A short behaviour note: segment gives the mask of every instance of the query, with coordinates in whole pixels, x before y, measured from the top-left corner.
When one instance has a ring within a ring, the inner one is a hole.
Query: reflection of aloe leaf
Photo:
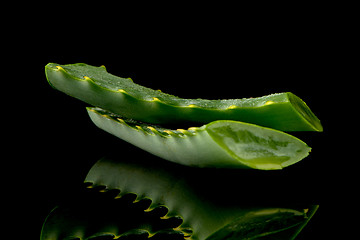
[[[292,208],[286,207],[268,207],[254,206],[247,201],[248,196],[241,191],[242,182],[229,182],[227,171],[218,172],[218,176],[210,176],[206,171],[170,164],[162,163],[161,167],[143,162],[125,162],[124,160],[118,161],[104,158],[94,165],[87,176],[85,181],[92,184],[91,186],[107,186],[103,191],[116,189],[120,190],[119,197],[131,193],[136,194],[136,201],[149,198],[152,202],[146,211],[154,210],[160,206],[166,206],[169,210],[165,217],[181,216],[184,220],[179,229],[192,229],[193,233],[190,239],[253,239],[257,238],[266,239],[293,239],[316,211],[317,206]]]
[[[129,239],[148,239],[151,235],[153,239],[161,239],[165,237],[168,239],[184,239],[187,233],[174,229],[180,225],[182,221],[180,217],[166,218],[162,218],[167,212],[162,209],[158,209],[154,211],[144,211],[149,205],[151,201],[146,199],[133,203],[135,195],[131,194],[124,195],[122,198],[115,198],[117,191],[102,191],[102,188],[95,188],[91,190],[87,189],[72,202],[55,208],[47,218],[42,231],[41,240],[66,239],[96,239],[101,240],[117,238],[122,240]]]
[[[238,171],[232,170],[196,169],[160,161],[161,165],[133,159],[129,161],[103,158],[92,167],[86,178],[84,192],[69,203],[56,208],[50,213],[44,224],[42,233],[41,240],[59,239],[90,239],[95,240],[118,239],[149,239],[153,240],[164,239],[170,240],[185,239],[193,240],[200,239],[216,240],[231,239],[294,239],[316,211],[317,206],[291,207],[286,204],[275,204],[271,207],[266,206],[269,199],[253,191],[247,191],[244,187],[244,179],[238,176]],[[245,183],[256,189],[258,184]],[[261,200],[254,201],[255,197]]]

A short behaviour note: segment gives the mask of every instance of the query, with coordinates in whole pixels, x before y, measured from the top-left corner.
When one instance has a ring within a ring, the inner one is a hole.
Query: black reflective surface
[[[139,84],[183,97],[216,99],[260,96],[276,92],[291,91],[303,99],[320,119],[324,127],[324,133],[308,132],[291,133],[303,140],[313,149],[310,155],[300,162],[281,171],[240,171],[239,178],[245,183],[241,190],[246,190],[254,201],[282,202],[292,204],[312,203],[320,205],[319,209],[307,226],[303,230],[297,239],[323,239],[323,235],[330,236],[329,229],[336,229],[335,213],[342,212],[343,207],[338,201],[347,190],[342,183],[348,170],[340,163],[345,160],[339,159],[334,146],[334,112],[326,106],[332,94],[324,89],[329,83],[324,81],[323,74],[332,70],[325,64],[321,64],[322,55],[309,44],[300,48],[292,48],[290,43],[286,46],[276,45],[278,48],[269,48],[273,44],[244,50],[235,44],[211,52],[200,40],[194,45],[190,43],[178,48],[173,45],[147,42],[140,44],[132,44],[128,42],[85,46],[81,40],[57,40],[53,34],[44,37],[41,48],[29,50],[27,54],[29,61],[19,79],[23,86],[16,86],[23,90],[21,104],[17,104],[14,113],[7,113],[5,117],[15,124],[11,142],[17,147],[12,153],[11,161],[15,163],[12,169],[17,173],[13,176],[21,176],[19,185],[31,194],[26,194],[25,208],[32,210],[38,225],[38,237],[45,217],[52,209],[76,194],[91,166],[100,158],[106,155],[117,155],[157,162],[157,158],[130,145],[102,131],[94,126],[88,117],[83,103],[51,88],[46,81],[43,67],[49,62],[58,62],[62,64],[84,62],[95,65],[105,65],[110,73],[125,77],[130,77]],[[219,173],[211,169],[215,180]],[[19,194],[22,199],[24,194]]]

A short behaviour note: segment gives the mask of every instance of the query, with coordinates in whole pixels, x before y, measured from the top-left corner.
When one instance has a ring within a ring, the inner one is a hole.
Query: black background
[[[123,77],[131,77],[136,83],[184,98],[224,99],[229,98],[255,97],[278,92],[290,91],[303,99],[320,119],[324,127],[324,133],[310,132],[292,133],[313,148],[310,156],[298,163],[283,170],[270,173],[251,174],[241,171],[250,181],[263,182],[268,185],[269,199],[287,199],[286,202],[319,204],[320,208],[298,239],[325,239],[339,231],[334,212],[341,212],[338,201],[346,190],[340,180],[347,169],[336,167],[339,160],[334,138],[335,131],[334,109],[340,108],[333,95],[342,91],[340,87],[348,84],[346,77],[339,80],[342,49],[338,48],[338,40],[343,30],[338,26],[336,15],[318,15],[319,11],[297,12],[290,11],[285,15],[269,14],[264,17],[260,14],[244,15],[246,11],[225,10],[221,11],[188,8],[177,12],[173,8],[155,13],[123,9],[105,20],[93,12],[74,13],[71,9],[54,12],[48,7],[38,20],[30,23],[34,31],[17,35],[20,43],[12,52],[8,62],[14,67],[10,85],[15,97],[3,102],[5,109],[11,102],[16,106],[8,110],[5,118],[15,125],[9,142],[18,147],[12,153],[10,162],[15,165],[12,169],[19,177],[21,188],[15,187],[16,194],[24,203],[20,208],[19,219],[24,217],[23,209],[31,210],[30,219],[38,222],[38,235],[45,218],[52,208],[75,193],[94,162],[109,152],[139,158],[148,158],[150,162],[154,157],[104,132],[93,125],[86,113],[85,104],[51,88],[47,83],[44,72],[45,65],[50,62],[65,64],[81,62],[97,66],[104,65],[110,73]],[[21,97],[21,103],[16,102],[17,97]]]

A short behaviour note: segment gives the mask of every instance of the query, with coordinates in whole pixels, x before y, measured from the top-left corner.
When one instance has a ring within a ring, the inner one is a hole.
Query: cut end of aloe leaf
[[[45,68],[46,77],[50,85],[54,88],[91,105],[102,108],[125,117],[153,124],[190,124],[197,123],[204,124],[218,120],[233,120],[251,123],[283,131],[323,131],[319,120],[305,103],[298,97],[291,93],[278,93],[256,98],[222,99],[217,100],[199,99],[185,99],[151,89],[135,83],[131,79],[118,77],[111,74],[103,67],[96,67],[81,63],[75,64],[61,65],[54,63],[48,63]]]
[[[238,160],[243,164],[251,168],[266,170],[274,170],[283,168],[291,165],[305,158],[309,153],[311,149],[306,143],[291,135],[273,129],[261,127],[256,125],[233,121],[216,121],[207,125],[206,129],[208,133],[218,145],[227,151],[229,155]]]
[[[315,131],[321,132],[323,131],[323,127],[320,122],[320,121],[316,116],[306,104],[304,101],[292,93],[288,92],[287,94],[290,102],[297,112],[308,124],[310,128],[311,128]]]

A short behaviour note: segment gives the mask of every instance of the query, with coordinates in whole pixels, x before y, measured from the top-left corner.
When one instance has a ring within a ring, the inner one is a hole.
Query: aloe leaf
[[[316,211],[318,206],[295,207],[267,206],[266,200],[254,203],[251,198],[247,198],[235,189],[242,184],[241,180],[236,181],[227,170],[222,171],[212,182],[211,178],[214,172],[186,167],[177,167],[171,163],[156,165],[142,161],[103,158],[93,166],[86,177],[85,182],[90,183],[94,186],[104,186],[106,190],[120,189],[120,197],[130,193],[136,194],[135,202],[144,199],[150,199],[152,202],[146,211],[152,211],[160,206],[166,206],[169,210],[165,217],[179,216],[183,218],[183,222],[177,229],[191,229],[192,234],[189,239],[209,239],[213,240],[232,239],[294,239]]]
[[[90,104],[107,110],[125,117],[149,123],[160,124],[205,123],[217,120],[233,120],[251,123],[284,131],[322,131],[322,126],[319,120],[312,112],[308,106],[298,97],[290,92],[274,94],[257,98],[217,100],[193,99],[185,99],[150,89],[134,83],[131,79],[117,77],[107,72],[104,66],[96,67],[80,63],[76,64],[62,65],[53,63],[49,63],[45,68],[48,81],[53,87],[67,94]]]
[[[222,120],[212,122],[201,127],[192,127],[187,130],[181,129],[174,130],[162,128],[156,126],[124,119],[118,116],[98,108],[87,108],[90,117],[96,126],[140,148],[164,159],[184,165],[202,167],[235,168],[249,168],[266,170],[281,169],[297,162],[304,158],[309,154],[310,148],[302,141],[292,136],[280,131],[251,124],[236,121]]]
[[[260,194],[248,193],[239,190],[244,181],[230,170],[216,171],[216,179],[212,169],[198,169],[181,166],[168,162],[155,164],[142,160],[113,158],[102,158],[91,169],[85,179],[86,188],[84,192],[67,203],[55,208],[45,220],[41,235],[41,240],[86,239],[133,239],[202,240],[273,239],[282,240],[294,239],[306,225],[317,210],[318,205],[298,204],[291,206],[283,203],[269,204],[267,198],[261,198]],[[254,202],[254,197],[259,199]]]
[[[136,240],[147,239],[150,237],[155,240],[161,237],[168,237],[164,239],[184,239],[189,233],[176,229],[182,222],[181,217],[170,219],[164,219],[154,211],[143,211],[148,206],[139,201],[133,204],[131,196],[124,196],[121,198],[110,197],[108,192],[98,192],[92,189],[91,192],[87,191],[76,199],[69,203],[60,205],[52,210],[44,222],[40,239],[42,240],[85,239],[96,239],[100,240],[113,239],[132,239]]]

